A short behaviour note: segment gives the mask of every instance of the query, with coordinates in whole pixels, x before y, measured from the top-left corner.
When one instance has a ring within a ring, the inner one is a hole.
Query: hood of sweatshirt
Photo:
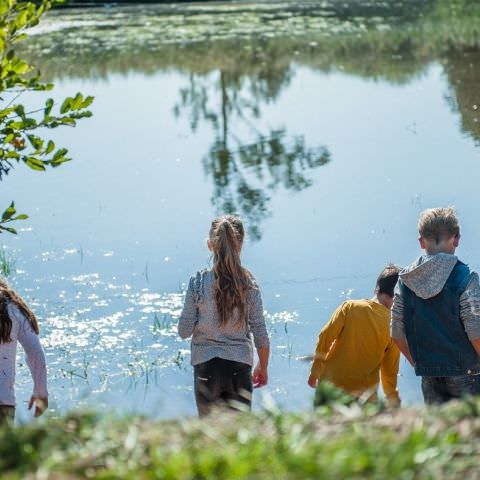
[[[454,255],[445,253],[439,253],[434,255],[424,255],[419,258],[411,265],[403,269],[400,273],[400,278],[404,284],[418,296],[423,299],[428,299],[434,297],[440,293],[457,262],[458,258]]]

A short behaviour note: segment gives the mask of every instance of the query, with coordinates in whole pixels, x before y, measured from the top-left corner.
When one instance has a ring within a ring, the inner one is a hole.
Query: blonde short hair
[[[455,211],[453,207],[439,207],[426,210],[419,216],[418,229],[419,233],[422,238],[434,240],[438,243],[443,239],[459,235],[460,231],[460,225]]]

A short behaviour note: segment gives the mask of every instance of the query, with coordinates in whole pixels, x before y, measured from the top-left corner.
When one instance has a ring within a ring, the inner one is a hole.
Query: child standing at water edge
[[[366,394],[370,399],[375,399],[380,378],[387,399],[391,405],[399,405],[400,401],[397,386],[397,379],[400,353],[390,337],[390,311],[393,301],[394,289],[398,279],[399,268],[389,264],[380,274],[376,282],[375,295],[372,300],[350,300],[345,302],[335,311],[330,320],[320,333],[308,383],[312,388],[316,388],[319,380],[329,380],[337,387],[356,397],[360,397]]]
[[[252,386],[259,387],[266,385],[268,380],[269,340],[266,328],[260,291],[252,274],[241,265],[240,255],[244,237],[244,229],[240,218],[230,215],[215,218],[211,225],[208,242],[208,249],[213,252],[213,269],[199,272],[190,279],[183,309],[179,320],[178,331],[182,339],[192,336],[191,347],[191,362],[194,367],[194,391],[199,415],[204,416],[216,405],[225,405],[234,409],[251,407]],[[252,334],[259,359],[252,376],[253,355]]]
[[[392,312],[392,336],[400,349],[415,369],[416,375],[422,377],[422,392],[426,403],[441,403],[470,394],[480,394],[480,289],[478,275],[472,271],[454,255],[460,239],[460,226],[454,210],[450,208],[433,208],[422,213],[418,223],[420,247],[426,252],[410,266],[401,272]]]
[[[19,341],[25,351],[27,364],[30,369],[34,383],[34,390],[29,402],[29,410],[35,405],[35,417],[40,416],[48,406],[48,395],[46,381],[46,366],[45,357],[39,339],[39,330],[37,321],[35,316],[20,296],[7,285],[4,281],[0,280],[0,425],[9,422],[13,422],[15,413],[15,395],[14,391],[15,377],[15,368],[17,344]]]

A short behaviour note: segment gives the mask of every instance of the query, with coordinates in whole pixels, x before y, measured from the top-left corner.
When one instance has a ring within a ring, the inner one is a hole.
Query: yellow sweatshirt
[[[311,375],[320,380],[327,379],[340,388],[356,396],[360,396],[364,392],[368,390],[376,392],[378,387],[380,372],[383,389],[388,400],[394,403],[398,403],[397,377],[399,366],[399,352],[390,335],[390,310],[380,303],[369,300],[351,300],[343,303],[334,313],[319,335],[315,356],[311,370]]]

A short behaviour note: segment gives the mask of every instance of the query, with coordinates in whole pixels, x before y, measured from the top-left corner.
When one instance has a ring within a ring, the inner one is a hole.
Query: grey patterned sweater
[[[424,255],[419,258],[410,266],[400,271],[400,279],[418,296],[424,299],[431,298],[440,293],[458,260],[455,255],[443,253],[432,255]],[[480,290],[479,277],[476,272],[471,272],[469,283],[460,298],[460,317],[470,341],[480,339]],[[406,339],[403,316],[404,304],[397,285],[392,311],[391,334],[394,339]]]
[[[270,345],[264,317],[260,290],[256,287],[248,294],[247,307],[248,326],[234,318],[225,325],[221,327],[217,308],[213,296],[214,274],[212,270],[204,270],[199,272],[190,279],[184,302],[184,306],[179,320],[178,331],[181,338],[192,337],[191,344],[191,365],[197,365],[216,357],[253,365],[253,352],[252,335],[256,349]]]

